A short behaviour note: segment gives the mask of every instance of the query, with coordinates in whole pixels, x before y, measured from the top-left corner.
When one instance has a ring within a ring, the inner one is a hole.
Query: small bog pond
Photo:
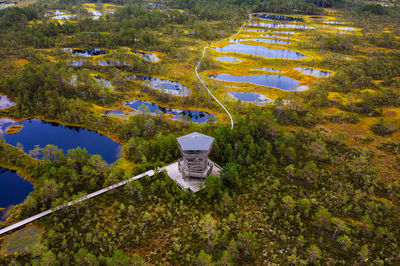
[[[0,94],[0,109],[5,109],[11,107],[15,105],[15,103],[13,102],[5,96]]]
[[[294,69],[306,75],[310,75],[320,77],[326,77],[331,75],[331,72],[327,71],[323,71],[316,69],[301,67],[296,67],[292,69]]]
[[[144,52],[135,50],[132,50],[133,53],[141,55],[144,60],[148,62],[152,62],[152,63],[160,61],[160,60],[156,55],[156,54],[148,52]]]
[[[335,21],[325,21],[322,23],[327,24],[337,24],[335,25],[339,24],[343,24],[341,22]]]
[[[263,46],[251,45],[239,43],[229,44],[223,47],[213,47],[216,51],[224,53],[239,53],[257,56],[269,58],[295,59],[300,59],[307,57],[298,52],[290,50],[279,49],[275,49],[267,48]]]
[[[353,32],[357,30],[356,28],[350,27],[336,27],[335,29],[343,31],[349,31]]]
[[[33,189],[33,184],[25,180],[21,177],[14,171],[3,168],[0,167],[0,208],[7,208],[13,205],[16,205],[22,203]],[[3,220],[2,217],[6,211],[2,212],[0,210],[0,220]]]
[[[269,101],[271,100],[267,97],[265,95],[252,92],[229,92],[229,94],[232,98],[246,102],[260,103],[264,103]]]
[[[10,3],[4,2],[0,2],[0,10],[2,10],[13,6],[17,3]]]
[[[96,65],[103,66],[108,66],[123,67],[127,67],[132,65],[125,61],[115,60],[103,60],[95,62]]]
[[[142,75],[127,75],[126,78],[144,81],[148,83],[150,87],[164,93],[175,96],[189,96],[190,94],[190,88],[187,87],[178,82],[165,79],[161,79],[159,78]]]
[[[69,14],[67,15],[61,15],[52,17],[52,19],[59,20],[67,20],[72,19],[76,17],[76,15]]]
[[[70,66],[83,66],[83,65],[85,61],[83,60],[74,60],[67,62],[67,65]]]
[[[95,84],[102,88],[107,89],[113,89],[114,87],[111,83],[111,81],[107,79],[100,77],[102,76],[97,75],[93,75],[94,80]],[[79,86],[80,84],[78,81],[78,77],[77,75],[73,75],[71,79],[70,84],[74,86]]]
[[[289,21],[298,22],[302,22],[305,21],[301,18],[299,18],[288,16],[277,15],[267,14],[256,14],[255,17],[261,18],[266,20],[275,21]]]
[[[206,123],[210,118],[215,122],[215,115],[203,111],[193,110],[186,110],[166,108],[150,102],[138,100],[134,100],[126,102],[125,101],[125,105],[137,111],[133,113],[142,113],[147,110],[151,114],[157,114],[161,113],[163,114],[172,115],[171,119],[180,120],[184,117],[189,118],[192,122],[199,123]],[[124,111],[116,111],[122,113]]]
[[[250,23],[247,25],[251,26],[260,27],[277,28],[287,28],[304,29],[313,29],[316,27],[302,25],[300,24],[284,24],[266,23]]]
[[[293,35],[291,34],[296,34],[296,32],[284,31],[276,31],[264,30],[260,30],[250,29],[246,31],[251,32],[256,32],[271,33],[284,34]]]
[[[93,56],[102,55],[106,53],[106,50],[99,48],[94,48],[80,49],[64,48],[63,51],[68,51],[72,52],[73,55],[77,55],[82,56],[89,57]]]
[[[280,70],[271,68],[254,68],[256,69],[252,69],[250,70],[257,71],[265,71],[276,72],[280,72]]]
[[[54,145],[65,151],[79,147],[84,148],[91,154],[100,154],[106,162],[111,163],[117,160],[120,155],[120,145],[107,136],[103,135],[98,132],[79,127],[66,126],[56,123],[43,121],[38,119],[32,119],[19,122],[6,118],[4,119],[0,119],[0,132],[8,143],[15,146],[19,143],[23,145],[23,150],[27,153],[35,148],[35,145],[39,145],[42,148],[49,144]],[[23,127],[20,131],[14,134],[5,134],[7,127],[12,125],[22,125]]]
[[[273,87],[281,89],[287,91],[298,91],[298,81],[285,76],[279,75],[273,75],[263,74],[259,75],[239,76],[232,75],[223,73],[216,75],[208,75],[212,78],[221,81],[233,82],[242,83],[249,83],[262,86]]]
[[[271,38],[284,39],[288,39],[288,37],[286,36],[281,36],[273,35],[265,34],[259,35],[259,34],[255,36],[253,35],[242,35],[242,37],[262,37]]]
[[[222,56],[218,57],[215,57],[215,60],[223,62],[242,62],[242,60],[238,58],[226,56]]]
[[[92,15],[92,19],[96,20],[100,18],[103,15],[102,12],[92,9],[88,8],[90,9],[87,9],[88,13],[90,13]]]
[[[250,38],[248,39],[229,39],[229,42],[242,42],[246,41],[255,42],[272,43],[279,44],[290,44],[290,42],[279,40],[270,39],[260,38]]]
[[[44,15],[47,17],[52,16],[51,18],[57,20],[66,20],[71,19],[76,17],[76,15],[70,14],[67,12],[59,10],[54,10]]]
[[[68,15],[72,15],[68,13],[68,12],[60,10],[52,10],[50,11],[43,16],[47,17],[51,17],[53,18],[57,16]]]
[[[94,78],[96,79],[96,83],[102,88],[111,89],[115,87],[111,84],[111,81],[101,77],[102,76],[95,75]]]

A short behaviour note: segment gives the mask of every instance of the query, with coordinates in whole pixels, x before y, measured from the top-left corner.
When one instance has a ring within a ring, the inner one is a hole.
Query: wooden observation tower
[[[184,179],[189,178],[196,178],[205,179],[211,173],[213,169],[214,163],[209,160],[208,156],[212,148],[214,138],[208,136],[197,132],[194,132],[187,135],[177,138],[179,149],[182,154],[183,158],[179,159],[178,165],[179,171]]]

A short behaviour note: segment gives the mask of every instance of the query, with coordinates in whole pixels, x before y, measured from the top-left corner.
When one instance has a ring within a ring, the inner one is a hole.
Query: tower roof
[[[193,132],[184,136],[178,137],[177,140],[182,150],[199,150],[204,151],[209,150],[214,140],[214,138],[197,132]]]

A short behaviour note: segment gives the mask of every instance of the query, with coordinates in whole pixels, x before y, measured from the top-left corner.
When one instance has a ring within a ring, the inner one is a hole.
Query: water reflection
[[[311,75],[319,77],[326,77],[331,75],[331,72],[327,71],[324,71],[316,69],[301,67],[295,67],[294,69],[307,75]]]
[[[127,62],[128,61],[112,60],[103,60],[95,62],[96,65],[103,66],[110,66],[123,67],[127,67],[132,65]]]
[[[110,83],[112,82],[98,75],[95,75],[94,78],[95,78],[98,85],[102,88],[107,88],[111,89],[115,87]]]
[[[29,194],[29,193],[33,191],[33,184],[25,180],[21,177],[14,171],[3,168],[0,167],[0,208],[8,209],[10,206],[19,204],[23,202]],[[0,220],[5,220],[4,218],[5,211],[3,212],[0,211]]]
[[[132,50],[133,53],[141,55],[144,60],[149,62],[153,62],[152,63],[160,61],[160,60],[156,55],[156,54],[149,52],[145,52],[134,50]]]
[[[77,55],[87,57],[95,56],[100,55],[102,55],[106,53],[106,50],[100,48],[96,48],[78,49],[68,48],[64,48],[63,51],[68,51],[72,52],[73,55]]]
[[[4,2],[0,2],[0,10],[2,10],[13,6],[17,4],[15,3],[10,3]]]
[[[305,21],[301,18],[299,18],[288,16],[279,15],[265,14],[256,14],[255,17],[261,18],[266,20],[275,21],[284,21],[297,22],[301,22]]]
[[[284,31],[280,31],[264,30],[249,29],[246,31],[251,32],[257,32],[272,33],[282,34],[286,34],[290,35],[297,34],[297,32]]]
[[[272,39],[256,38],[251,38],[249,39],[229,39],[229,42],[242,42],[246,41],[257,42],[269,43],[282,44],[290,44],[290,42],[279,40]]]
[[[259,75],[239,76],[232,75],[223,73],[216,75],[208,75],[212,78],[220,81],[224,81],[242,83],[249,83],[262,86],[273,87],[288,91],[298,91],[298,81],[282,75],[273,75],[263,74]]]
[[[280,71],[279,69],[267,68],[256,68],[251,70],[256,71],[265,71],[276,72],[280,72]]]
[[[189,96],[190,94],[190,88],[187,87],[178,82],[165,79],[161,79],[156,77],[152,77],[143,75],[126,75],[125,78],[138,80],[145,81],[150,87],[167,94],[175,96]]]
[[[263,34],[261,35],[259,34],[255,36],[253,35],[242,35],[242,37],[264,37],[271,38],[284,39],[288,39],[288,37],[286,36],[279,36],[275,35]]]
[[[215,60],[223,62],[242,62],[242,60],[238,58],[226,56],[222,56],[218,57],[215,57]]]
[[[252,92],[229,92],[229,94],[232,98],[246,102],[263,103],[270,101],[271,100],[267,97],[265,95]]]
[[[353,32],[357,30],[356,28],[350,27],[337,27],[334,29],[345,31],[349,31]]]
[[[215,51],[226,53],[228,52],[233,53],[240,53],[257,56],[269,58],[295,59],[301,59],[307,57],[298,52],[289,50],[279,49],[275,49],[267,48],[263,46],[251,45],[239,43],[234,44],[229,44],[223,47],[214,47]]]
[[[16,103],[11,101],[7,96],[3,95],[0,94],[0,109],[4,109],[9,108],[15,105]]]
[[[91,154],[100,154],[106,162],[111,163],[119,158],[120,149],[120,145],[107,136],[98,133],[81,127],[65,126],[57,123],[44,121],[37,119],[31,119],[20,122],[17,122],[11,119],[5,118],[0,119],[0,133],[5,139],[8,144],[16,146],[19,142],[22,146],[24,151],[27,152],[34,149],[36,144],[43,148],[50,143],[65,151],[79,147],[84,148]],[[23,127],[20,131],[14,134],[5,134],[7,128],[12,125],[22,125]]]
[[[203,111],[193,110],[186,110],[166,108],[150,102],[138,100],[133,100],[131,101],[125,102],[125,105],[135,110],[135,111],[130,114],[147,113],[147,112],[154,115],[160,114],[164,114],[171,115],[171,119],[180,120],[184,121],[187,119],[193,122],[198,123],[205,123],[210,120],[216,122],[215,115]],[[121,115],[125,112],[121,111],[110,111],[115,115]]]
[[[263,23],[259,22],[261,23],[250,23],[247,25],[251,26],[260,27],[277,28],[288,28],[305,29],[313,29],[316,27],[302,25],[298,24],[283,24],[267,23]]]

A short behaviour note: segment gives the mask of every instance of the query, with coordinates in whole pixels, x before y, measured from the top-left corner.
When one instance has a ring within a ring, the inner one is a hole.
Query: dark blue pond
[[[64,48],[63,51],[68,51],[72,52],[73,55],[78,55],[88,57],[100,55],[102,55],[106,53],[106,50],[99,48],[94,48],[80,49]]]
[[[15,146],[19,143],[23,144],[23,148],[26,153],[35,148],[35,145],[39,145],[42,148],[49,144],[54,145],[65,151],[79,147],[84,148],[91,154],[100,154],[105,161],[111,163],[117,160],[120,155],[120,145],[107,136],[100,134],[95,131],[88,130],[80,127],[74,127],[66,126],[51,122],[47,122],[37,119],[32,119],[19,122],[14,122],[10,124],[5,123],[2,127],[6,127],[12,124],[15,125],[23,125],[23,127],[18,133],[9,135],[5,133],[3,136],[7,143]]]
[[[250,23],[247,25],[257,27],[279,28],[286,28],[303,29],[313,29],[316,27],[302,25],[300,24],[284,24],[266,23]]]
[[[305,21],[301,18],[294,17],[288,16],[279,15],[265,14],[257,14],[253,16],[271,21],[289,21],[298,22],[302,22]]]
[[[22,203],[28,195],[29,193],[33,191],[33,184],[25,180],[21,177],[14,171],[6,169],[0,167],[0,208],[7,208],[12,205],[16,205]],[[0,212],[0,219],[4,212]]]
[[[146,110],[152,114],[156,114],[161,113],[169,115],[173,115],[172,118],[173,119],[181,120],[185,116],[191,119],[192,122],[200,123],[204,123],[208,121],[210,117],[215,121],[215,115],[213,115],[203,111],[193,110],[186,110],[166,108],[150,102],[137,100],[133,100],[131,101],[125,102],[125,105],[133,109],[137,110],[138,113],[144,112]]]
[[[248,39],[229,39],[229,42],[242,42],[246,41],[257,42],[269,43],[284,44],[290,44],[290,42],[279,40],[272,39],[258,38],[250,38]]]
[[[240,76],[236,76],[224,73],[216,75],[209,75],[209,77],[213,78],[220,81],[236,82],[243,83],[250,83],[258,85],[263,86],[273,87],[288,91],[297,91],[298,81],[285,76],[279,75],[270,75],[264,74],[260,75]]]
[[[264,103],[269,101],[270,99],[264,95],[252,92],[229,92],[230,95],[235,99],[240,100],[246,102]]]
[[[263,46],[254,45],[250,45],[239,43],[234,44],[229,44],[223,47],[215,47],[214,49],[219,52],[228,53],[228,52],[233,53],[239,53],[257,56],[269,58],[295,59],[301,59],[307,57],[298,52],[290,50],[279,49],[275,49],[267,48]]]

